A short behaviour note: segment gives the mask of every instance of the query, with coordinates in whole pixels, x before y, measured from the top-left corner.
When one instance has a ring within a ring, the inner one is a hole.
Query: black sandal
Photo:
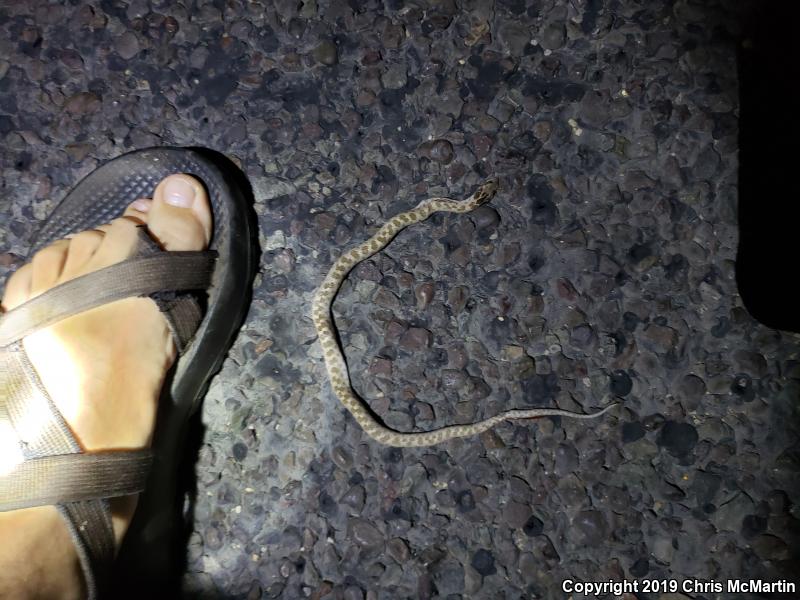
[[[55,210],[37,235],[33,251],[67,235],[112,221],[134,200],[152,196],[156,185],[170,173],[192,174],[205,185],[213,211],[214,227],[210,249],[197,252],[162,252],[142,228],[136,254],[128,260],[59,285],[0,317],[0,378],[6,391],[0,397],[0,421],[8,421],[17,433],[25,460],[0,477],[0,510],[55,504],[67,523],[80,558],[89,598],[96,598],[107,591],[115,552],[108,498],[143,492],[121,553],[139,581],[166,577],[172,566],[169,554],[178,516],[175,477],[189,418],[198,408],[212,377],[219,368],[246,314],[257,261],[257,224],[247,201],[247,185],[219,167],[227,162],[209,151],[178,148],[155,148],[132,152],[107,162],[81,181]],[[21,343],[25,336],[69,316],[124,297],[150,295],[164,313],[180,353],[162,390],[158,420],[151,449],[84,453],[41,385]],[[31,427],[29,414],[40,415]]]

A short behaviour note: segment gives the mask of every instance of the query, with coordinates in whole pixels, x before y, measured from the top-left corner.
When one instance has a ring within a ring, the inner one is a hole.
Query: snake
[[[413,209],[396,215],[382,225],[371,238],[343,253],[333,264],[314,295],[311,310],[311,315],[320,342],[329,380],[335,395],[369,437],[382,444],[397,447],[415,447],[432,446],[452,439],[473,436],[484,432],[505,421],[557,416],[575,419],[596,419],[615,407],[618,403],[613,403],[598,412],[585,414],[552,408],[511,409],[474,423],[451,425],[424,432],[400,432],[385,426],[379,421],[352,388],[346,361],[338,340],[332,313],[332,304],[340,287],[349,273],[356,265],[379,252],[402,230],[411,225],[423,221],[435,212],[467,213],[490,201],[498,189],[497,179],[488,179],[466,200],[457,201],[450,198],[436,197],[423,200]]]

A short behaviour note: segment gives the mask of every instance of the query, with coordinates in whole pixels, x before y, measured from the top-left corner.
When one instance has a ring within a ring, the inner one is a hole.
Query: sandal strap
[[[115,556],[115,541],[110,508],[107,500],[90,500],[56,505],[57,510],[64,520],[77,553],[83,574],[87,593],[87,600],[97,600],[108,587]]]
[[[167,323],[178,352],[182,353],[194,336],[203,317],[203,312],[198,301],[189,294],[182,294],[174,298],[168,298],[155,294],[150,297],[155,301]]]
[[[152,453],[148,450],[79,453],[47,456],[26,460],[14,466],[0,478],[0,512],[32,507],[68,503],[103,498],[110,498],[134,494],[143,491],[152,461]]]
[[[31,461],[43,459],[50,455],[70,454],[76,457],[80,456],[80,446],[50,398],[20,342],[0,351],[0,380],[5,381],[0,398],[0,422],[6,423],[16,436],[24,459]],[[94,600],[105,586],[115,554],[114,536],[109,505],[105,498],[56,504],[56,508],[63,518],[74,544],[82,569],[89,599]],[[20,479],[4,474],[0,476],[0,487],[9,487],[8,491],[0,488],[0,503],[10,505],[20,501],[20,493],[10,490]]]
[[[178,352],[181,354],[194,336],[203,317],[204,312],[198,300],[191,291],[185,291],[180,292],[170,291],[159,291],[148,295],[156,303],[167,323]],[[148,233],[146,227],[144,225],[139,226],[137,247],[135,256],[139,257],[159,254],[164,252]]]
[[[47,291],[4,314],[0,320],[0,348],[6,347],[38,330],[71,316],[111,302],[129,297],[144,296],[162,291],[206,289],[210,284],[217,253],[213,251],[177,251],[132,258],[63,283]]]
[[[45,456],[51,454],[62,454],[80,452],[81,448],[75,439],[69,427],[53,403],[21,343],[15,343],[4,350],[0,350],[0,379],[4,384],[4,394],[0,398],[0,405],[4,405],[4,411],[17,436],[23,456],[27,459]]]

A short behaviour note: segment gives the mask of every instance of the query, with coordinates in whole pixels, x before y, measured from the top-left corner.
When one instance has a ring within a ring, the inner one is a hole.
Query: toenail
[[[192,206],[195,196],[195,191],[193,186],[188,182],[180,178],[173,178],[166,182],[164,191],[166,203],[177,207],[188,208]]]
[[[140,212],[145,212],[149,211],[150,207],[150,202],[144,199],[135,200],[131,205],[132,208]]]

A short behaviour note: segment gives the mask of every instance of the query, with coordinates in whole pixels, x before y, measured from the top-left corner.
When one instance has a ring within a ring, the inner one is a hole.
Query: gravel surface
[[[797,336],[762,327],[745,310],[736,288],[738,91],[735,53],[740,37],[739,2],[582,0],[274,1],[76,1],[53,5],[34,1],[0,4],[0,276],[23,263],[32,233],[74,183],[109,157],[151,145],[202,145],[221,151],[240,166],[252,184],[261,227],[262,260],[249,317],[203,407],[205,435],[196,466],[199,490],[183,583],[187,596],[206,598],[561,598],[562,580],[786,578],[796,577],[798,466],[796,402],[800,375]],[[419,430],[480,419],[511,407],[550,406],[588,412],[620,400],[624,407],[593,423],[553,419],[505,424],[481,436],[426,449],[389,449],[370,441],[331,393],[309,312],[313,290],[342,249],[371,237],[383,220],[432,195],[466,197],[488,175],[498,176],[502,189],[491,203],[468,215],[438,215],[403,232],[385,251],[354,269],[334,305],[355,388],[386,423],[400,430]],[[714,594],[639,594],[637,598],[708,598]]]

